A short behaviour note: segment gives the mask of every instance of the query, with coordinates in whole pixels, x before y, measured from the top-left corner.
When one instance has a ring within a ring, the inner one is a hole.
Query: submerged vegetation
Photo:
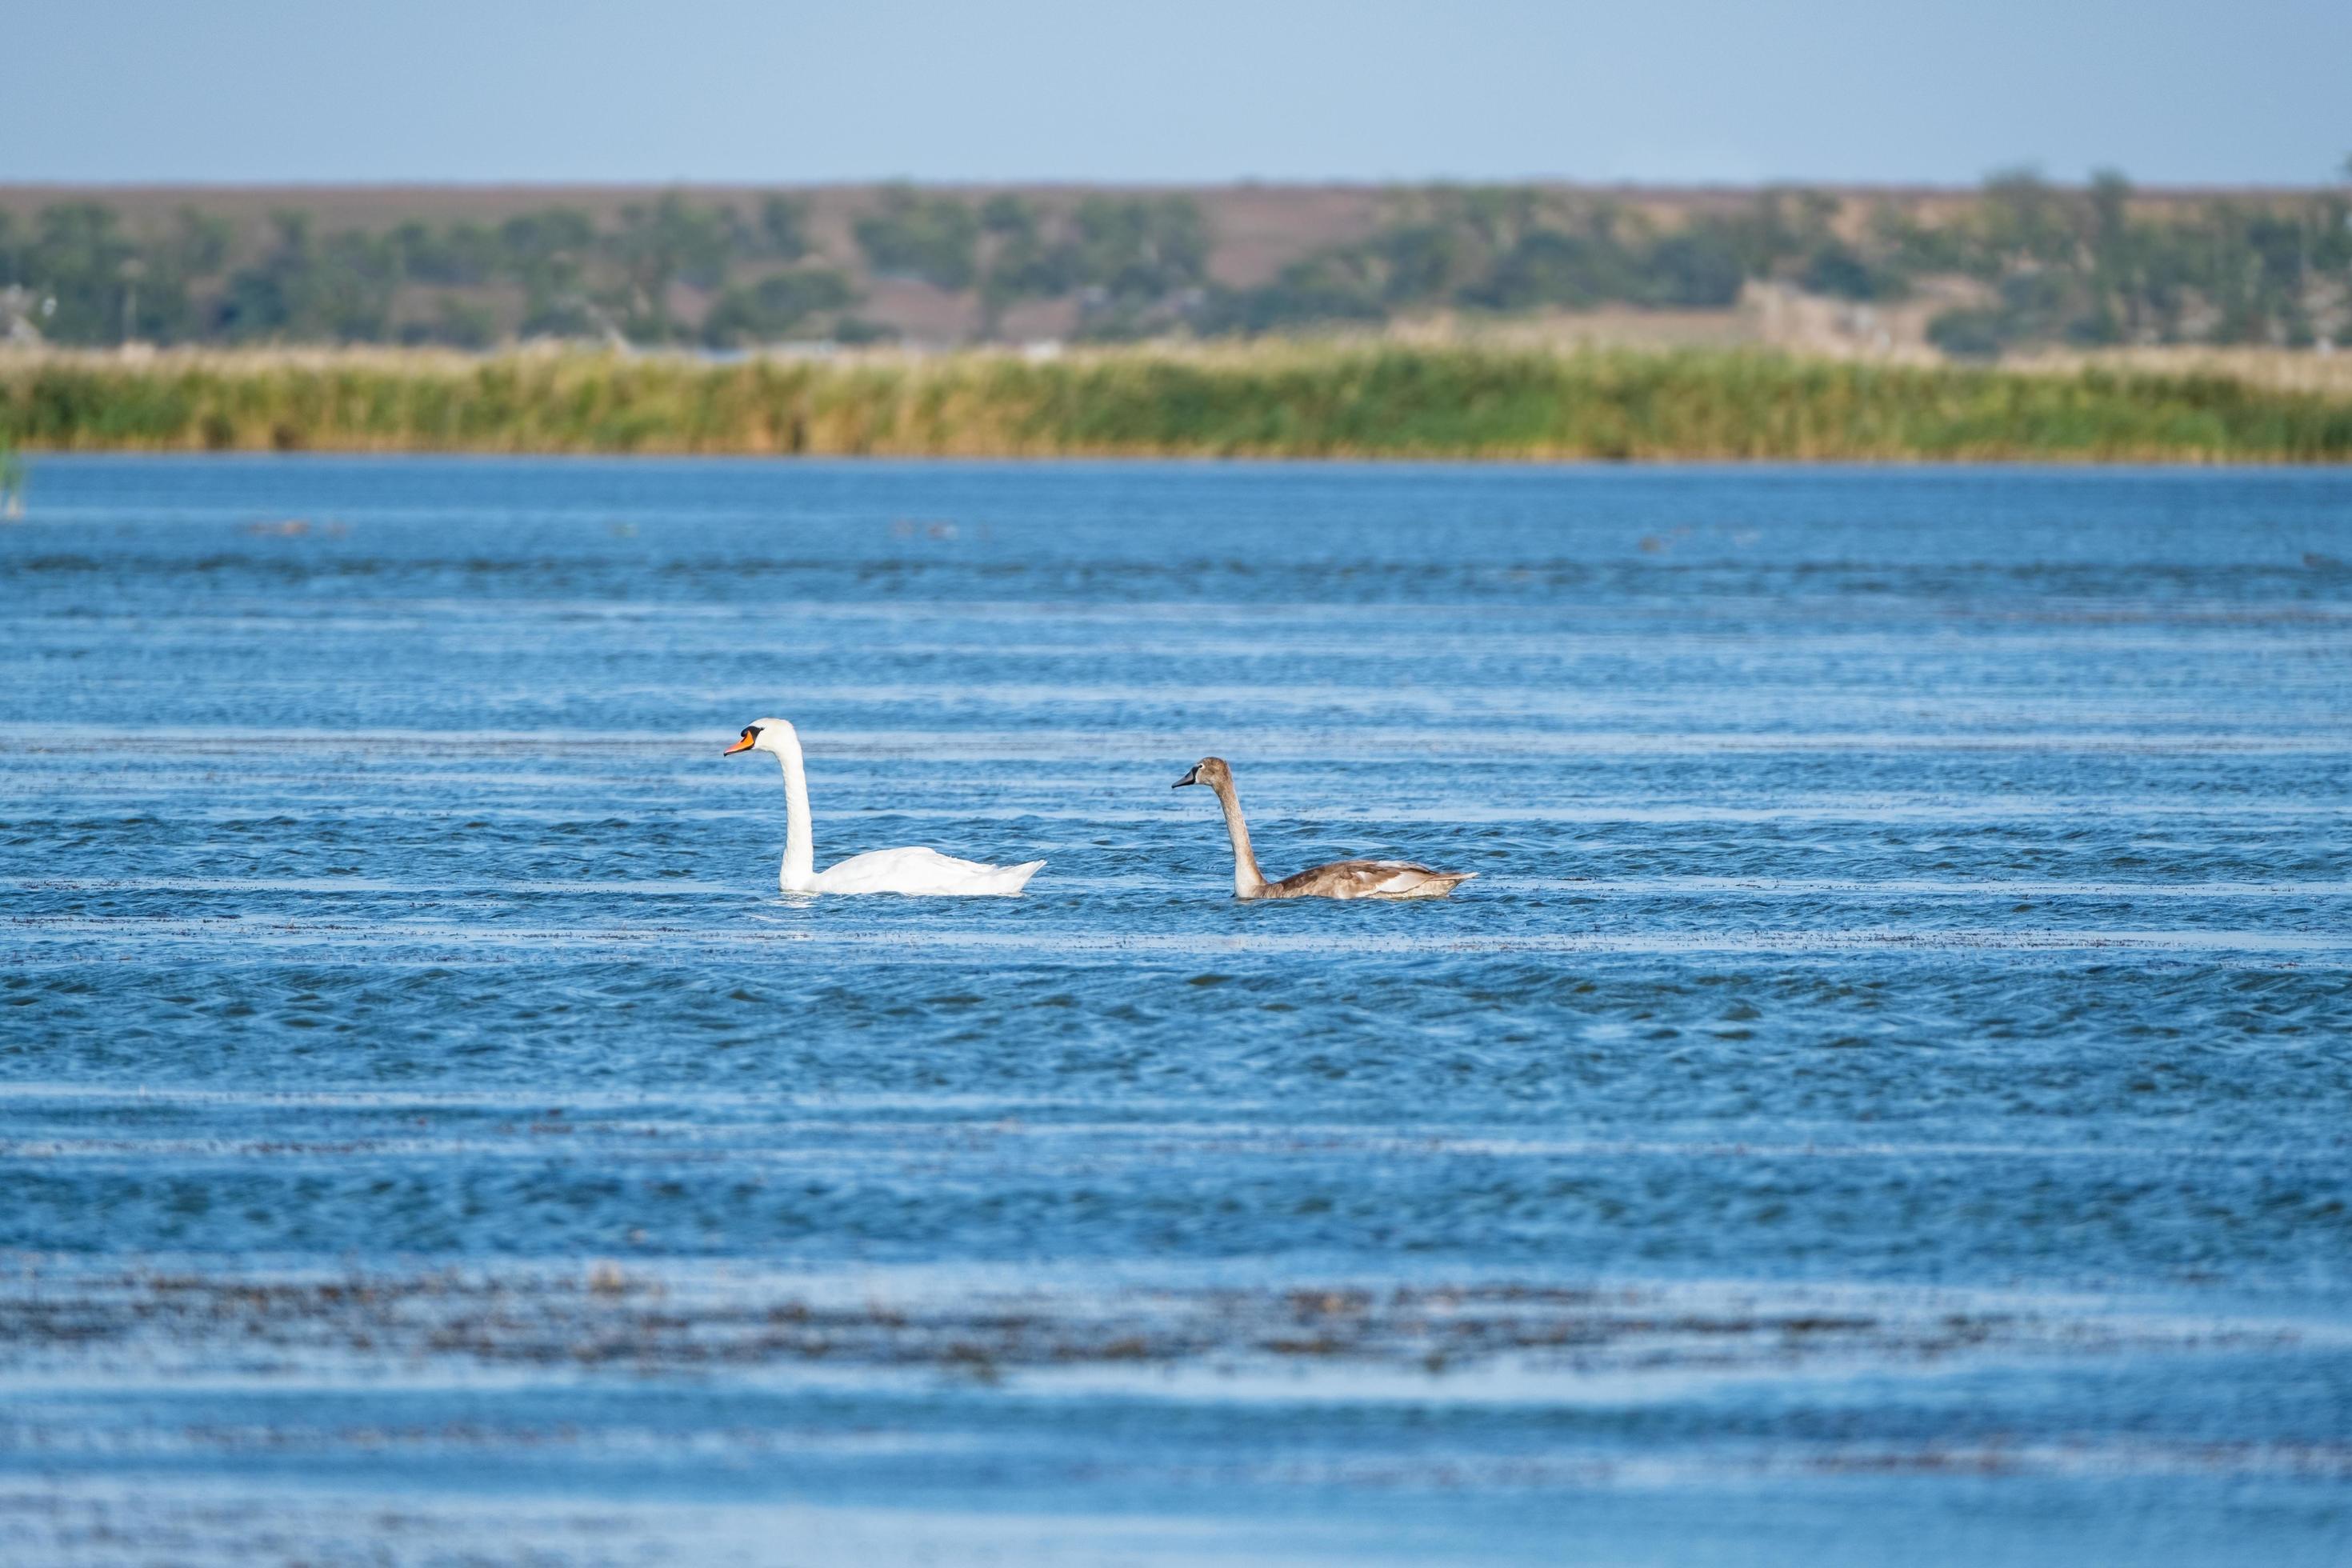
[[[1717,352],[1552,353],[1494,350],[1287,344],[1184,350],[1101,350],[1040,361],[1002,353],[708,363],[681,356],[547,352],[491,357],[385,353],[110,356],[53,353],[0,356],[0,440],[40,449],[564,452],[958,456],[1226,456],[1547,458],[1989,459],[2352,461],[2352,399],[2210,374],[2157,374],[2092,366],[2058,373],[1804,360],[1774,353]]]
[[[337,196],[340,227],[295,205],[266,211],[216,194],[120,211],[108,198],[0,205],[0,337],[67,344],[434,344],[474,350],[530,339],[733,349],[789,341],[970,342],[1043,336],[1082,341],[1259,336],[1458,313],[1481,319],[1594,308],[1719,312],[1763,285],[1864,308],[1916,300],[1932,342],[1954,357],[1989,357],[2023,344],[2317,344],[2352,338],[2352,195],[2330,190],[2206,193],[2139,191],[2116,174],[2069,187],[2012,172],[1971,193],[1766,189],[1749,193],[1625,193],[1546,186],[1415,186],[1349,193],[1272,190],[1152,194],[920,189],[904,185],[812,195],[656,193],[596,206],[532,198],[453,219],[426,195]]]

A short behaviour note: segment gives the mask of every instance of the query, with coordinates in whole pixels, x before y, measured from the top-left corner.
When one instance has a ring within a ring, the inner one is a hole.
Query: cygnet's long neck
[[[814,887],[813,823],[803,752],[795,732],[788,724],[773,734],[770,747],[781,760],[787,802],[787,843],[780,872],[780,888],[786,892],[809,891]]]
[[[1235,859],[1234,882],[1237,898],[1247,899],[1256,896],[1267,886],[1254,854],[1247,829],[1234,785],[1228,779],[1215,781],[1213,784],[1222,805]]]

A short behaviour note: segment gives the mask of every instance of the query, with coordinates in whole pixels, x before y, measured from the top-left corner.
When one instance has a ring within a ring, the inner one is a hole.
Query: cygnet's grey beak
[[[1199,770],[1197,764],[1170,787],[1177,788],[1196,784],[1200,782],[1198,776]]]

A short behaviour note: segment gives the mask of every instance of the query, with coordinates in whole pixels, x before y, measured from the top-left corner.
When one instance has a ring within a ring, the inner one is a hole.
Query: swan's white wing
[[[906,847],[871,852],[849,858],[817,875],[815,891],[829,894],[895,893],[919,896],[1001,896],[1017,893],[1045,862],[1040,860],[1012,867],[997,867],[950,857],[927,847]]]

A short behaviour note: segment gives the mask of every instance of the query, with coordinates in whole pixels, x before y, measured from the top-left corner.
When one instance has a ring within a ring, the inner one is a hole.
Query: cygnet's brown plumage
[[[1202,784],[1212,788],[1220,799],[1234,853],[1236,897],[1243,900],[1312,898],[1402,900],[1443,898],[1475,873],[1442,873],[1415,863],[1389,860],[1346,860],[1316,867],[1274,883],[1265,880],[1255,859],[1227,763],[1214,756],[1202,759],[1171,787]]]

